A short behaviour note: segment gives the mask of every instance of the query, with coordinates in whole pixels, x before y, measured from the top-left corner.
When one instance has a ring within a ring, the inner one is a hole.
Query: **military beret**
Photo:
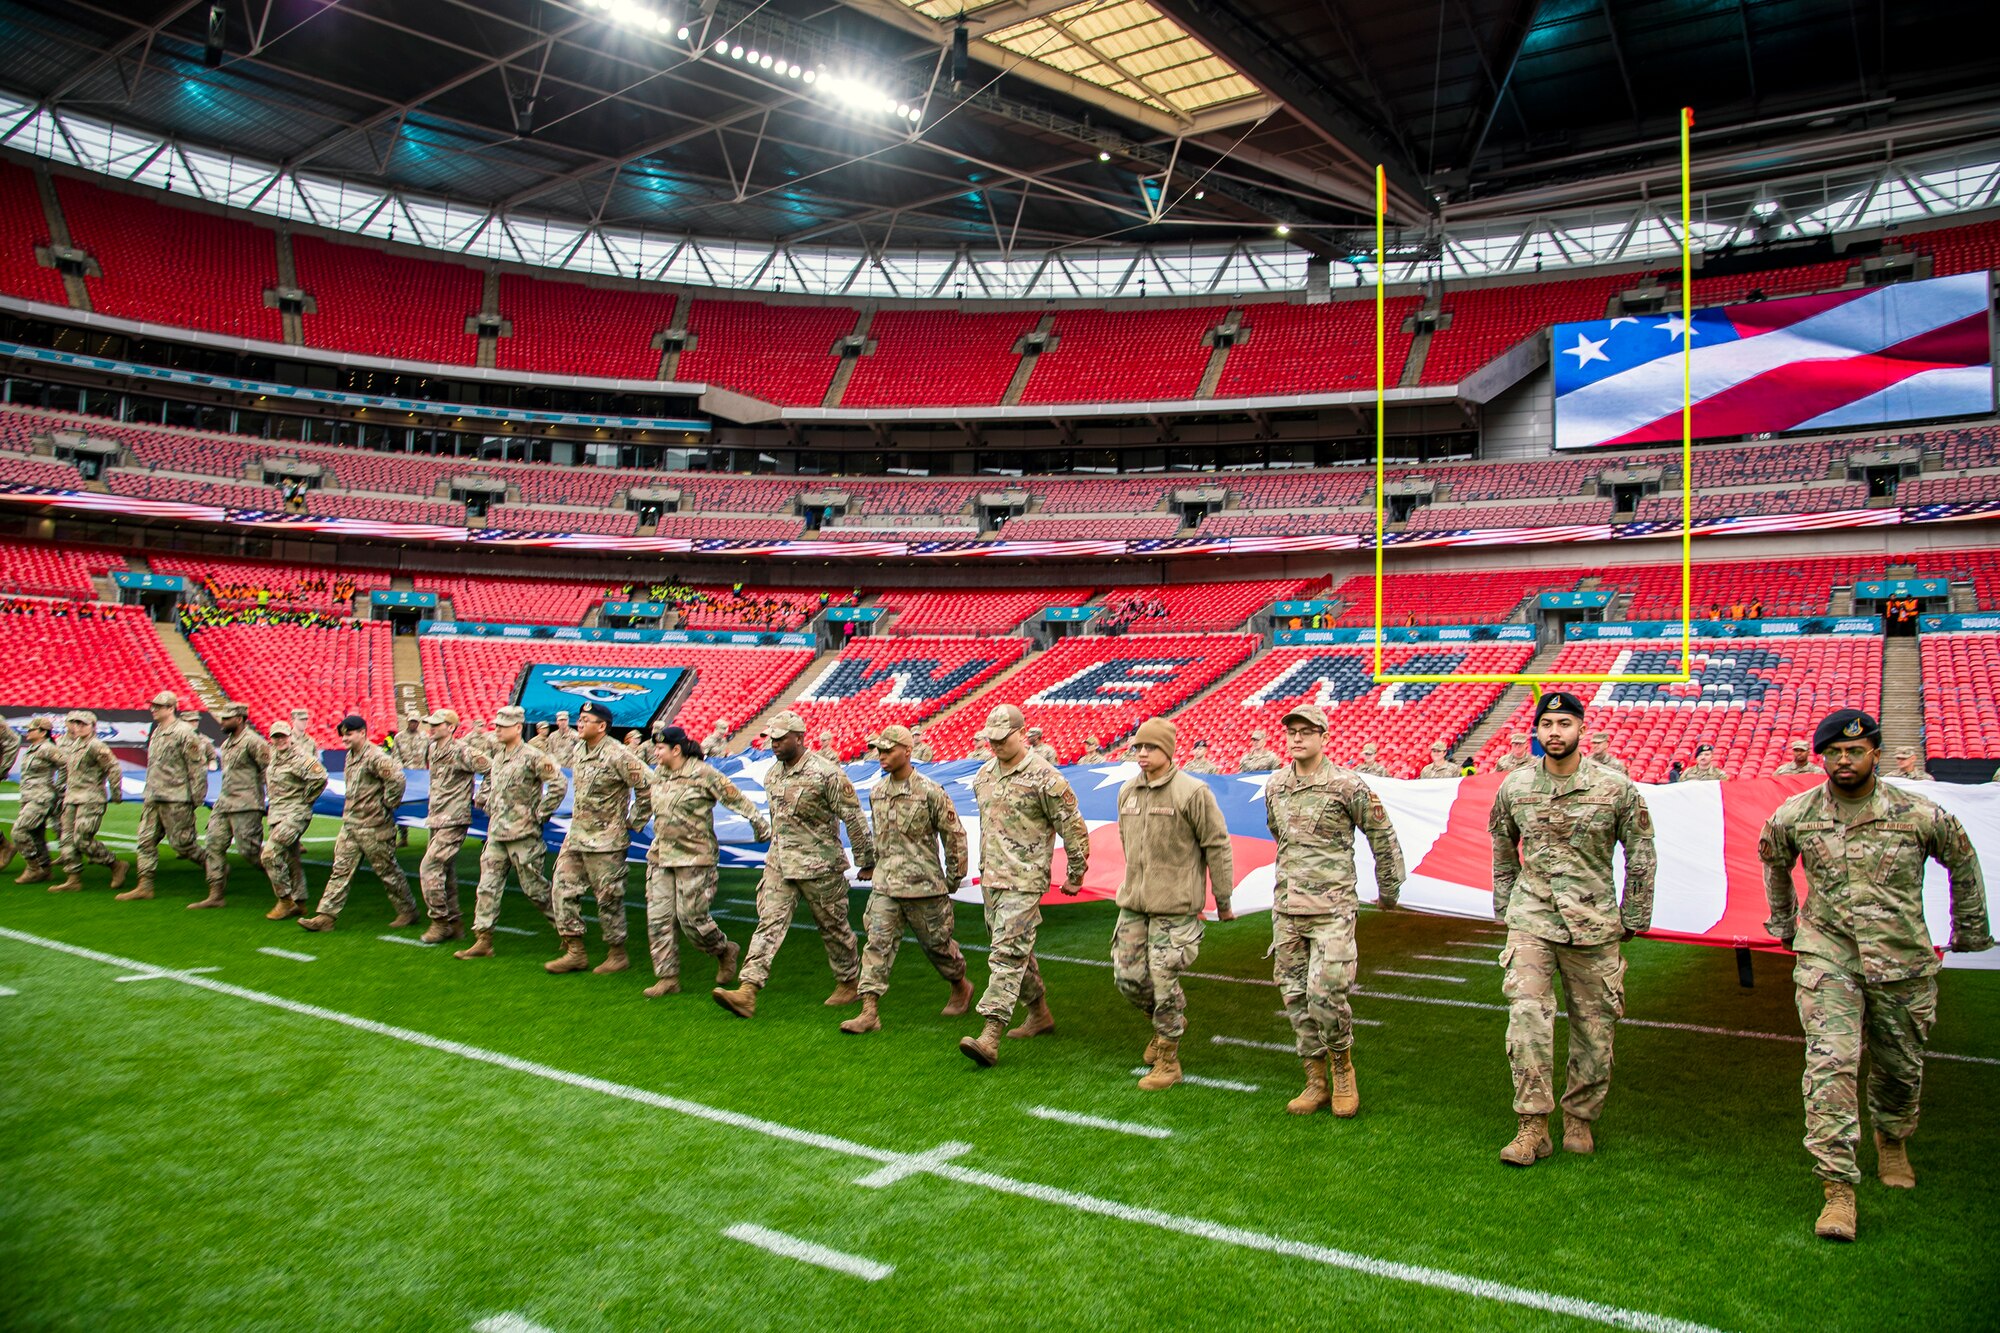
[[[1203,739],[1197,739],[1194,743],[1194,749],[1206,749],[1208,743]]]
[[[605,704],[592,701],[583,704],[578,710],[578,720],[587,717],[595,717],[609,725],[615,720],[612,710]]]
[[[678,749],[685,755],[698,758],[702,750],[699,744],[682,727],[671,725],[657,730],[654,736],[655,744]]]
[[[348,714],[341,719],[336,728],[337,732],[344,734],[356,731],[366,731],[367,724],[364,718],[357,714]]]
[[[1697,745],[1695,749],[1696,755],[1712,754],[1714,748],[1712,744],[1704,742]]]
[[[1813,752],[1821,753],[1834,744],[1844,740],[1865,740],[1880,745],[1880,726],[1875,718],[1859,709],[1848,708],[1835,711],[1824,719],[1816,729],[1813,738]]]
[[[1535,709],[1534,719],[1537,724],[1543,717],[1551,714],[1572,716],[1580,721],[1585,717],[1585,709],[1581,700],[1574,694],[1563,691],[1551,691],[1543,694]]]

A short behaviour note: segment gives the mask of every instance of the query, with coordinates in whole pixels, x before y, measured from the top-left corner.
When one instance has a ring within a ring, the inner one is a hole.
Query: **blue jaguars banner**
[[[628,729],[645,730],[678,697],[682,684],[690,679],[687,669],[678,667],[620,667],[535,663],[524,667],[515,689],[514,702],[523,708],[529,722],[554,721],[557,711],[575,716],[581,704],[588,702],[606,706],[613,712],[612,732],[621,735]]]

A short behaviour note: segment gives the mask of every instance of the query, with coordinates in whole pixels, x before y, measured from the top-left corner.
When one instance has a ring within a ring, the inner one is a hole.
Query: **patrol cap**
[[[1528,743],[1529,737],[1523,732],[1516,731],[1510,734],[1510,743],[1513,745],[1524,745]]]
[[[1315,705],[1306,704],[1296,707],[1285,714],[1281,722],[1288,727],[1295,719],[1321,731],[1325,731],[1329,725],[1324,710]]]
[[[189,709],[179,711],[177,715],[180,720],[191,724],[196,722],[200,715],[198,710]]]
[[[1028,736],[1032,739],[1039,738],[1043,735],[1043,728],[1038,725],[1027,727]]]
[[[1901,745],[1896,748],[1895,753],[1896,758],[1904,758],[1915,757],[1916,752],[1914,747],[1907,745]]]
[[[234,718],[247,718],[248,714],[247,706],[239,702],[230,702],[222,705],[215,709],[213,715],[219,720]]]
[[[94,727],[97,721],[95,713],[86,709],[73,709],[66,714],[65,721],[85,723]]]
[[[39,730],[47,734],[52,734],[55,729],[55,724],[52,718],[46,715],[36,715],[30,719],[26,725],[28,730]]]
[[[569,715],[567,711],[559,710],[555,716],[557,721],[565,721],[569,720]]]
[[[891,725],[884,728],[873,744],[877,751],[889,751],[898,745],[910,746],[914,744],[914,736],[910,729],[901,725]]]
[[[1534,720],[1537,724],[1545,715],[1570,715],[1580,721],[1585,717],[1584,705],[1576,695],[1565,691],[1549,691],[1542,696],[1534,712]]]
[[[293,708],[290,712],[291,718],[295,721],[302,721],[308,718],[309,714],[308,710],[304,708]]]
[[[1378,745],[1372,741],[1363,744],[1362,753],[1368,757],[1374,757],[1378,752]]]
[[[1790,749],[1794,752],[1805,751],[1809,749],[1809,742],[1803,738],[1794,738],[1790,743]]]
[[[1443,754],[1448,752],[1449,747],[1445,742],[1441,741],[1434,741],[1431,747],[1432,754]]]
[[[774,740],[788,734],[805,735],[806,725],[802,717],[793,710],[784,710],[768,721],[763,734]]]
[[[269,728],[268,734],[271,739],[291,737],[293,733],[292,726],[286,721],[281,719],[273,722]]]
[[[1596,731],[1591,734],[1591,738],[1594,743],[1603,743],[1608,745],[1610,738],[1608,732],[1602,731]],[[1796,744],[1803,745],[1803,741]]]
[[[986,740],[999,741],[1014,733],[1025,728],[1025,719],[1021,710],[1013,704],[1001,704],[992,709],[987,716],[986,724],[980,734]]]
[[[342,718],[336,727],[336,731],[341,734],[359,731],[365,732],[367,727],[365,719],[359,715],[350,713]]]
[[[1153,717],[1140,724],[1133,736],[1131,744],[1145,744],[1162,750],[1170,756],[1176,751],[1178,733],[1175,724],[1165,718]]]
[[[578,710],[578,720],[587,717],[593,717],[602,721],[608,726],[615,720],[613,712],[607,705],[593,701],[584,703]]]
[[[495,728],[512,725],[523,725],[525,721],[525,712],[519,705],[507,705],[497,709],[492,720],[492,724]]]
[[[447,709],[440,709],[431,712],[423,716],[420,720],[425,727],[447,722],[455,725],[459,720],[455,712]]]
[[[162,690],[154,695],[149,702],[152,707],[161,707],[178,708],[178,697],[172,690]]]
[[[822,741],[828,741],[832,740],[834,734],[831,729],[823,729],[819,734],[818,739]]]
[[[1262,728],[1257,728],[1252,730],[1251,737],[1253,740],[1262,741],[1267,739],[1267,731]]]

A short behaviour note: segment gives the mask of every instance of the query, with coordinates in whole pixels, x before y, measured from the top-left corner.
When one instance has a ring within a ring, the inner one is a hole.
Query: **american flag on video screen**
[[[1994,405],[1988,274],[1980,272],[1910,283],[1694,311],[1692,315],[1693,431],[1697,438],[1859,426],[1991,412]],[[1683,392],[1682,331],[1688,327],[1677,312],[1554,326],[1552,332],[1557,448],[1613,447],[1680,439]]]

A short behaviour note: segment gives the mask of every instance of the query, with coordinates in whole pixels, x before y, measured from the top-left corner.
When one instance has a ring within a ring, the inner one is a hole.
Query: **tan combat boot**
[[[1327,1056],[1303,1059],[1306,1076],[1306,1085],[1299,1095],[1287,1103],[1286,1111],[1295,1115],[1308,1115],[1330,1107],[1330,1098],[1327,1083]]]
[[[1182,1072],[1178,1056],[1179,1041],[1164,1038],[1159,1041],[1156,1060],[1151,1070],[1138,1080],[1137,1086],[1143,1090],[1160,1090],[1173,1086],[1182,1080]]]
[[[414,905],[408,908],[401,909],[390,924],[390,929],[398,929],[405,928],[416,923],[421,917],[417,908]]]
[[[115,901],[151,900],[155,897],[153,877],[141,874],[134,888],[115,895]],[[120,862],[114,869],[112,883],[112,887],[116,887],[123,880],[124,863]]]
[[[1028,1006],[1023,1023],[1005,1033],[1009,1038],[1024,1039],[1053,1033],[1056,1028],[1045,997]]]
[[[1892,1140],[1875,1130],[1874,1139],[1878,1154],[1878,1176],[1882,1184],[1889,1188],[1906,1189],[1914,1188],[1916,1181],[1907,1153],[1907,1140]]]
[[[25,885],[45,882],[50,879],[49,869],[46,865],[28,864],[14,882],[18,885]]]
[[[1851,1243],[1856,1237],[1857,1229],[1856,1199],[1854,1187],[1844,1182],[1828,1181],[1824,1183],[1825,1204],[1815,1223],[1815,1234],[1822,1239]]]
[[[718,971],[716,979],[716,987],[720,989],[734,986],[738,979],[742,950],[742,946],[730,940],[718,961]]]
[[[1553,1147],[1547,1131],[1546,1115],[1541,1113],[1527,1114],[1518,1114],[1518,1127],[1516,1135],[1501,1151],[1500,1158],[1506,1164],[1525,1167],[1552,1154]]]
[[[4,870],[11,862],[16,851],[16,845],[8,834],[0,833],[0,870]]]
[[[110,888],[115,891],[121,889],[128,877],[131,867],[123,861],[113,861],[111,868],[111,875]]]
[[[606,959],[592,970],[595,975],[606,975],[621,972],[629,968],[629,959],[625,944],[613,944],[608,946]]]
[[[287,899],[281,899],[275,904],[271,911],[266,914],[266,920],[283,920],[295,918],[304,914],[303,906],[295,900]]]
[[[755,1016],[758,986],[745,982],[733,989],[715,988],[711,995],[719,1005],[739,1017],[747,1019]]]
[[[1340,1118],[1352,1118],[1357,1115],[1360,1105],[1357,1076],[1350,1051],[1329,1051],[1327,1076],[1329,1103],[1332,1114]]]
[[[212,888],[204,899],[187,905],[187,910],[199,910],[226,907],[226,900],[221,889]]]
[[[1160,1039],[1157,1032],[1150,1037],[1143,1053],[1141,1063],[1149,1067],[1155,1063],[1159,1053]]]
[[[544,964],[545,971],[552,974],[562,974],[585,970],[590,966],[585,947],[585,939],[583,935],[561,936],[564,953]]]
[[[456,917],[432,921],[420,938],[421,942],[428,944],[436,944],[463,937],[464,932],[461,919]]]
[[[50,886],[48,893],[64,893],[81,891],[84,887],[81,880],[79,870],[67,870],[67,877],[62,881]]]
[[[861,996],[862,1009],[860,1014],[839,1024],[841,1032],[851,1035],[866,1033],[880,1030],[881,1024],[879,1018],[879,997],[871,994]]]
[[[1563,1116],[1563,1147],[1565,1151],[1583,1155],[1594,1154],[1593,1126],[1591,1122],[1565,1112]]]
[[[493,956],[492,939],[493,932],[489,930],[477,930],[475,934],[474,943],[463,950],[455,951],[454,957],[460,959],[484,958]]]
[[[855,981],[842,980],[837,982],[836,988],[823,1003],[827,1007],[842,1007],[855,1002],[861,997]]]
[[[335,929],[336,923],[336,917],[320,913],[309,917],[301,916],[298,923],[305,930],[317,933],[324,932],[329,932]]]
[[[962,978],[953,984],[950,997],[946,1006],[940,1011],[942,1016],[953,1017],[962,1016],[970,1011],[974,997],[974,989],[969,980]]]
[[[680,993],[681,989],[677,974],[658,977],[655,983],[644,989],[643,994],[649,998],[657,998]]]
[[[998,1063],[999,1040],[1005,1031],[1004,1023],[1000,1019],[986,1018],[981,1033],[976,1037],[967,1036],[960,1039],[959,1046],[961,1052],[983,1067],[991,1067]]]

